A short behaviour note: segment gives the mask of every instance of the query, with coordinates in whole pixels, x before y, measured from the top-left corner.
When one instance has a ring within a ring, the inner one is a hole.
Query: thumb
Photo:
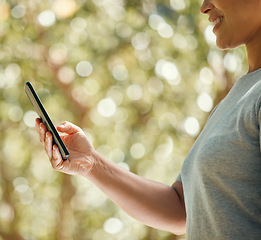
[[[58,126],[57,125],[57,129],[60,133],[61,132],[69,134],[74,134],[80,132],[82,132],[81,128],[67,121],[65,121],[62,123]]]

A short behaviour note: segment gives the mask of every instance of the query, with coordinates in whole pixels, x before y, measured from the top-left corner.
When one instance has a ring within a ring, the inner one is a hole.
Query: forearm
[[[69,149],[70,155],[69,159],[64,162],[57,146],[53,144],[52,136],[40,119],[36,119],[36,127],[47,154],[54,169],[72,175],[81,175],[88,178],[110,197],[111,199],[131,216],[153,227],[179,234],[183,233],[185,229],[185,210],[183,196],[182,183],[175,183],[175,189],[169,186],[149,180],[143,178],[131,173],[104,159],[96,152],[82,130],[74,124],[67,122],[63,122],[56,130],[67,134],[62,136],[62,139]]]
[[[184,233],[185,229],[185,210],[179,195],[177,193],[172,187],[153,181],[143,178],[125,170],[110,162],[104,159],[100,155],[95,154],[96,163],[91,172],[86,177],[90,180],[106,194],[113,201],[131,216],[147,225],[178,234]]]

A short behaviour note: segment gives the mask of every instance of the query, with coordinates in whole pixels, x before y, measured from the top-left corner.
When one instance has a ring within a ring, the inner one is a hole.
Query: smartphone
[[[69,152],[66,147],[59,134],[50,118],[45,109],[41,101],[30,82],[26,82],[25,85],[25,91],[32,104],[33,105],[35,110],[39,116],[43,123],[45,123],[46,126],[49,132],[51,132],[51,133],[53,137],[53,144],[56,144],[58,147],[60,152],[63,159],[63,160],[67,160],[69,156]]]

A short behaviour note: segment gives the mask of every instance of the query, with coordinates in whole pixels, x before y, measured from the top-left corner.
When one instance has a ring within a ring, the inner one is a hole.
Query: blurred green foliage
[[[244,48],[222,52],[215,47],[215,38],[206,17],[200,15],[200,0],[141,1],[127,0],[59,0],[34,1],[16,0],[0,0],[0,172],[0,239],[52,240],[87,239],[97,240],[132,239],[183,239],[165,232],[152,229],[130,218],[117,207],[99,190],[84,178],[72,177],[55,172],[51,167],[40,143],[34,125],[35,113],[23,90],[25,81],[31,81],[56,125],[67,119],[82,127],[98,151],[108,159],[142,176],[169,184],[175,181],[185,157],[213,107],[226,93],[235,79],[246,71]]]

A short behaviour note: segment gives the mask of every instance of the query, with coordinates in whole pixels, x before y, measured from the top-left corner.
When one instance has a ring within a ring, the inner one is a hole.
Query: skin
[[[217,46],[222,49],[229,49],[237,47],[245,44],[248,53],[249,73],[261,68],[261,13],[260,15],[261,7],[261,1],[257,0],[205,0],[202,5],[200,10],[202,14],[208,15],[211,22],[221,16],[223,17],[222,22],[218,24],[214,27],[213,31],[217,38]]]
[[[97,153],[84,133],[80,128],[73,124],[68,122],[63,122],[56,130],[67,134],[61,136],[70,153],[68,160],[63,161],[57,146],[53,145],[53,141],[51,133],[47,131],[45,124],[40,121],[40,119],[36,119],[36,127],[52,166],[55,170],[72,175],[80,175],[91,181],[105,193],[113,201],[131,216],[147,225],[179,235],[185,233],[186,217],[182,184],[178,182],[174,183],[172,187],[167,185],[143,178],[121,168],[109,161],[105,159]]]
[[[36,127],[51,164],[54,169],[61,172],[72,175],[80,175],[91,181],[104,192],[118,205],[131,216],[144,223],[150,226],[177,234],[177,235],[185,233],[186,227],[186,215],[182,183],[176,182],[171,186],[143,178],[121,168],[109,161],[105,159],[97,153],[84,133],[80,128],[69,122],[64,122],[56,129],[66,134],[61,136],[70,153],[69,160],[63,161],[57,146],[53,145],[53,141],[51,133],[47,131],[46,126],[42,123],[40,119],[36,119]],[[221,17],[222,21],[215,24],[213,31],[217,38],[217,46],[222,49],[227,49],[234,48],[243,44],[246,46],[249,62],[249,73],[261,68],[261,0],[205,0],[200,10],[202,14],[208,15],[210,22],[215,22],[216,19]]]

